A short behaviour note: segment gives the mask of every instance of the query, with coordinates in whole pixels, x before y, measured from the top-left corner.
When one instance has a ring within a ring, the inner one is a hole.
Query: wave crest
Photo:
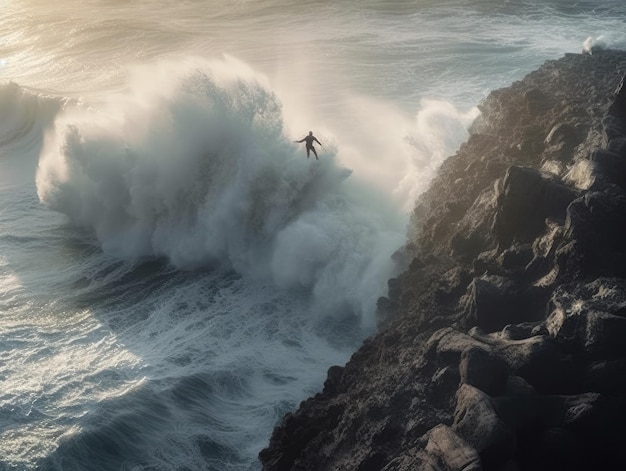
[[[381,195],[355,181],[345,181],[350,172],[335,164],[335,148],[327,143],[320,161],[306,160],[304,150],[283,134],[281,104],[264,79],[239,62],[229,58],[217,63],[168,64],[155,85],[143,86],[156,73],[153,68],[140,69],[126,94],[112,98],[100,108],[72,107],[57,119],[55,130],[49,135],[40,160],[37,183],[39,197],[48,207],[66,214],[73,223],[93,229],[104,250],[121,257],[164,256],[183,269],[217,263],[227,264],[241,273],[268,278],[282,286],[310,288],[323,313],[372,311],[377,297],[383,294],[392,269],[390,255],[403,241],[404,217]]]
[[[13,82],[0,84],[0,149],[5,149],[14,145],[26,146],[34,140],[40,142],[44,128],[51,123],[64,101],[33,92]]]

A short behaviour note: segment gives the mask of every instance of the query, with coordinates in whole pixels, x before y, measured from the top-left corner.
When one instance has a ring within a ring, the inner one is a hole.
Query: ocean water
[[[305,398],[320,391],[329,365],[343,364],[375,326],[375,299],[386,294],[387,280],[400,269],[390,257],[405,241],[408,213],[442,161],[464,141],[481,99],[494,89],[509,85],[544,62],[595,44],[626,47],[626,4],[622,1],[493,1],[459,0],[229,1],[1,0],[0,45],[0,470],[259,470],[257,453],[266,445],[274,425]],[[312,130],[319,139],[320,160],[307,159],[303,145],[294,143]]]

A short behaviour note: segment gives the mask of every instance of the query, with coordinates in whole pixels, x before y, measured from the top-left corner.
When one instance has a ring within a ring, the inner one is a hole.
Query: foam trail
[[[350,172],[336,165],[336,149],[329,144],[322,159],[314,162],[303,159],[303,150],[284,135],[280,102],[264,78],[237,60],[226,57],[223,61],[207,62],[197,60],[181,63],[165,63],[137,70],[126,95],[112,97],[106,104],[66,108],[48,137],[40,160],[37,182],[39,198],[51,208],[66,214],[74,223],[94,230],[105,251],[123,258],[164,255],[176,266],[187,269],[214,263],[226,264],[246,275],[273,279],[278,285],[310,289],[322,314],[362,314],[371,322],[375,298],[383,294],[387,279],[392,275],[391,253],[403,242],[404,218],[383,195],[353,179],[345,180]],[[368,312],[362,312],[365,301]]]

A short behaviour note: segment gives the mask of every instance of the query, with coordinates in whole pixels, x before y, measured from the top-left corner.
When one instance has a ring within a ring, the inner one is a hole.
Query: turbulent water
[[[626,5],[621,1],[483,1],[461,0],[231,1],[1,0],[0,47],[0,469],[111,470],[258,470],[257,454],[267,442],[273,426],[302,399],[320,390],[328,366],[344,363],[363,338],[375,328],[375,305],[397,268],[390,257],[404,242],[408,212],[442,161],[463,142],[482,97],[530,72],[543,62],[597,43],[620,48],[626,44]],[[312,129],[319,139],[320,160],[307,159],[303,144],[295,144]]]

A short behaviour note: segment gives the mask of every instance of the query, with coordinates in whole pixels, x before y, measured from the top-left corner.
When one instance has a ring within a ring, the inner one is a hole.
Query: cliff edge
[[[590,54],[570,54],[545,64],[510,87],[492,92],[480,107],[482,113],[459,151],[444,162],[437,176],[415,206],[408,244],[399,254],[408,268],[397,278],[389,281],[389,297],[379,300],[380,331],[365,342],[344,367],[331,367],[322,392],[302,403],[297,411],[286,415],[259,456],[265,470],[383,470],[478,471],[622,469],[626,458],[626,273],[626,52],[597,50]]]

